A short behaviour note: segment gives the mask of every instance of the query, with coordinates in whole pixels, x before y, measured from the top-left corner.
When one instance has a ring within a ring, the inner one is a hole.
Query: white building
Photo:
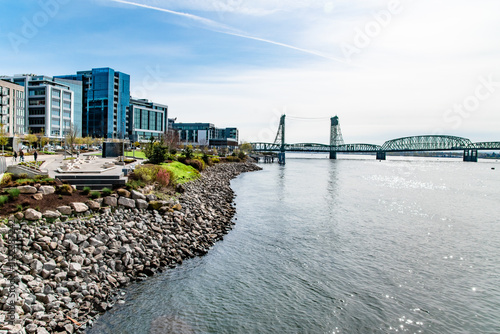
[[[61,139],[69,132],[71,125],[74,121],[74,94],[68,85],[54,82],[52,77],[32,75],[15,75],[15,76],[4,79],[25,87],[25,99],[26,111],[25,116],[26,132],[36,134],[44,133],[47,137]]]

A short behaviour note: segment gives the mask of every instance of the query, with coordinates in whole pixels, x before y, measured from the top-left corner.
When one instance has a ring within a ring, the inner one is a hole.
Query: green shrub
[[[46,175],[36,175],[32,178],[37,181],[41,181],[45,179],[46,177]]]
[[[221,160],[217,157],[214,157],[211,159],[212,163],[219,163],[220,161]]]
[[[90,193],[91,189],[91,188],[87,186],[83,188],[82,193],[84,195],[88,195]]]
[[[146,183],[152,183],[156,181],[156,177],[161,167],[157,165],[144,165],[139,167],[134,170],[134,177],[137,179],[142,181]]]
[[[193,147],[190,145],[188,145],[184,150],[184,155],[187,160],[191,159],[193,156]]]
[[[140,180],[130,180],[126,185],[128,189],[132,189],[136,190],[140,188],[145,186],[147,184]]]
[[[101,191],[103,196],[110,196],[112,194],[112,190],[106,187],[101,190],[103,191]]]
[[[2,206],[9,201],[9,196],[5,195],[1,195],[3,196],[0,196],[0,206]]]
[[[246,157],[245,153],[242,151],[241,150],[238,154],[238,158],[241,160],[244,160]]]
[[[22,211],[23,211],[23,206],[21,204],[17,204],[16,206],[16,210],[17,212]]]
[[[26,185],[36,182],[32,179],[24,178],[20,178],[20,179],[15,180],[16,184],[21,185]]]
[[[19,174],[18,175],[18,179],[27,179],[29,178],[28,175],[29,174],[23,173]]]
[[[7,191],[9,198],[12,199],[12,200],[18,198],[20,194],[20,190],[16,188],[12,188]]]
[[[90,196],[93,200],[94,199],[100,198],[101,195],[99,191],[94,191],[90,192]]]
[[[5,173],[2,178],[0,184],[1,186],[5,186],[9,184],[13,179],[13,174],[9,173]]]

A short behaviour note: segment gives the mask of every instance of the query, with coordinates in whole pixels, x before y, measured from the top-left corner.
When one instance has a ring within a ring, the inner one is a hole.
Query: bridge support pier
[[[464,150],[464,154],[463,159],[464,162],[477,162],[478,160],[478,150],[476,149],[466,149],[468,150]]]
[[[330,151],[330,155],[329,158],[332,159],[337,159],[337,152],[335,151]]]
[[[278,154],[278,160],[279,164],[284,165],[285,165],[285,152],[281,152],[279,153]]]
[[[382,151],[378,151],[376,154],[376,159],[379,160],[386,160],[386,152]]]

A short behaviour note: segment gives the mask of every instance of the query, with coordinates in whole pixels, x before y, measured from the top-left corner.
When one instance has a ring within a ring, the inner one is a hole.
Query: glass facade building
[[[80,71],[75,75],[70,75],[58,76],[55,78],[81,81],[83,90],[82,99],[82,135],[87,136],[109,138],[126,138],[128,134],[127,114],[130,98],[130,76],[110,68],[95,68],[88,71]]]
[[[168,131],[168,106],[152,102],[145,99],[136,99],[130,98],[130,104],[128,110],[128,133],[130,140],[134,142],[138,141],[140,142],[147,141],[152,137],[159,138]]]
[[[217,140],[228,140],[237,144],[238,142],[238,128],[216,128],[212,123],[173,123],[172,128],[178,131],[180,142],[186,144],[191,144],[195,145],[208,146],[211,142],[215,142]]]

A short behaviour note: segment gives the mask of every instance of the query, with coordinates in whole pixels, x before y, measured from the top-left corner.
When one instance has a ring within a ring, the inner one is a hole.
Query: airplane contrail
[[[199,16],[187,13],[175,11],[158,7],[138,3],[124,0],[110,0],[110,1],[129,5],[163,12],[187,18],[202,23],[210,28],[210,30],[220,33],[253,40],[280,46],[331,60],[350,65],[348,62],[340,58],[332,57],[319,52],[318,51],[310,50],[279,42],[267,39],[252,36],[231,27],[215,21]]]

